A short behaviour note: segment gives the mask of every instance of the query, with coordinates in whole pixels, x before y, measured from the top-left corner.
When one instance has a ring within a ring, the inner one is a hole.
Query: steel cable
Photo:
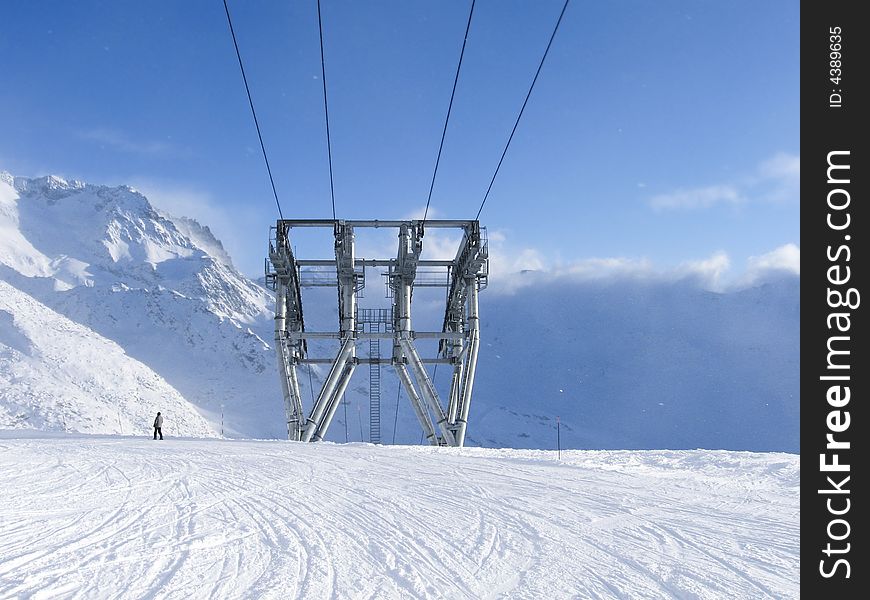
[[[228,6],[227,0],[223,0],[227,19],[234,46],[248,99],[265,163],[279,215],[283,221],[283,216],[268,158],[251,94],[239,49]]]
[[[475,4],[475,0],[472,0],[463,41],[454,80],[450,99],[441,138],[435,165],[423,218],[423,226],[427,217],[439,165],[453,104],[465,50],[473,14]]]
[[[325,63],[322,22],[321,13],[321,1],[317,0],[317,9],[319,33],[323,91],[327,142],[329,168],[330,186],[333,220],[336,220],[336,209],[334,191],[333,164],[332,160],[328,105],[327,86],[325,71]]]
[[[565,1],[546,48],[526,96],[504,149],[488,187],[485,195],[474,220],[478,220],[487,200],[496,178],[525,109],[552,44],[570,0]]]

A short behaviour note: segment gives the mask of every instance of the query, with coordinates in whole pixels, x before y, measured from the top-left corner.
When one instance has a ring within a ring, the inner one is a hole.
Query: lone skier
[[[160,411],[158,412],[156,417],[154,421],[154,434],[153,439],[156,440],[159,434],[161,440],[163,440],[162,430],[163,418]]]

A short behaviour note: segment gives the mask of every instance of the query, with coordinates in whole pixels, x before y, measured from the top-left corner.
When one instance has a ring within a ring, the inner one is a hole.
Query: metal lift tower
[[[289,440],[318,441],[323,439],[357,366],[362,363],[372,365],[391,364],[395,369],[430,444],[462,447],[464,443],[480,342],[478,292],[486,287],[488,272],[488,252],[485,231],[476,220],[379,221],[349,220],[279,220],[270,233],[269,256],[266,262],[266,282],[276,293],[275,340]],[[357,293],[365,286],[365,268],[380,268],[386,277],[392,301],[391,327],[364,327],[356,305]],[[338,288],[339,331],[335,332],[311,332],[305,330],[301,289],[310,285],[332,285]],[[411,311],[413,291],[415,287],[447,287],[446,304],[442,332],[416,331],[412,328]],[[304,227],[333,229],[335,259],[299,260],[293,254],[290,238],[291,229]],[[361,228],[392,228],[398,230],[398,250],[395,258],[378,259],[356,258],[354,244],[354,230]],[[420,258],[423,245],[424,229],[459,229],[464,234],[453,260],[424,260]],[[329,372],[309,414],[305,417],[296,368],[303,364],[330,364]],[[446,410],[424,365],[442,363],[452,365],[452,378]],[[335,339],[340,342],[336,358],[310,358],[306,341],[310,339]],[[357,342],[392,339],[392,357],[385,358],[370,350],[369,358],[357,357]],[[416,339],[439,340],[437,356],[422,359],[415,345]],[[306,268],[318,277],[303,279]]]

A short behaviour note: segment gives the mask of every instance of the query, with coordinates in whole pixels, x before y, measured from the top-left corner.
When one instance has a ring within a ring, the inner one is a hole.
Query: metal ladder
[[[374,444],[381,444],[381,422],[380,399],[381,395],[380,378],[380,364],[374,360],[369,363],[369,388],[370,410],[370,442]],[[380,340],[372,337],[369,341],[369,358],[380,360]],[[378,328],[376,324],[370,324],[371,329]]]
[[[380,338],[369,338],[369,392],[370,408],[369,413],[370,437],[369,442],[376,444],[381,444],[381,401]],[[381,309],[357,308],[356,330],[361,333],[389,333],[393,330],[391,309]]]

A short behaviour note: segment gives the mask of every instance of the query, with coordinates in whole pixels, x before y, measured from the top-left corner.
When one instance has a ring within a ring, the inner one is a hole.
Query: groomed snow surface
[[[799,456],[712,451],[567,451],[558,462],[555,452],[299,443],[149,438],[47,434],[38,432],[0,431],[0,597],[187,598],[769,598],[799,597]]]

